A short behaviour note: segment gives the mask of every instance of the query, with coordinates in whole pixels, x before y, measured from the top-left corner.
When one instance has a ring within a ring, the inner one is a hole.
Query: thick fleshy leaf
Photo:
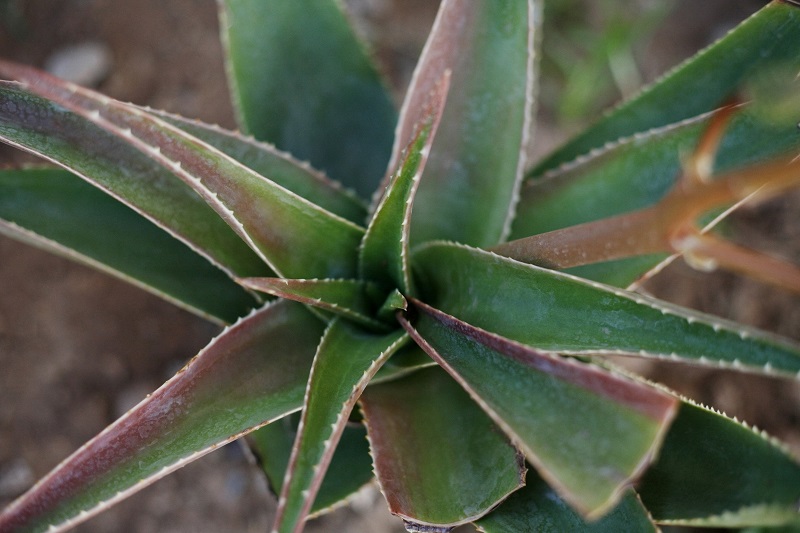
[[[617,506],[600,519],[588,522],[576,512],[562,499],[540,478],[530,471],[526,478],[526,486],[512,495],[497,509],[475,524],[482,533],[521,533],[525,532],[546,533],[655,533],[659,531],[636,495],[632,490],[627,491]]]
[[[343,316],[368,327],[386,329],[386,325],[374,318],[376,309],[380,303],[381,292],[375,284],[358,280],[342,279],[317,279],[305,280],[278,278],[246,278],[239,281],[245,287],[303,303],[323,310],[335,315]]]
[[[537,351],[477,328],[419,302],[413,301],[418,314],[415,323],[402,322],[417,343],[460,383],[495,422],[520,448],[539,473],[566,500],[587,516],[598,517],[616,504],[623,492],[647,467],[655,455],[677,407],[675,398],[642,382],[632,380],[592,365]]]
[[[124,140],[181,179],[203,198],[258,255],[280,275],[290,277],[349,277],[355,274],[355,252],[364,232],[362,228],[323,209],[265,178],[209,145],[137,107],[121,103],[27,67],[0,62],[0,75],[11,75],[24,82],[30,91],[53,101],[75,113],[83,119]],[[18,110],[15,115],[24,129],[25,121]],[[58,125],[51,121],[44,126],[57,130]]]
[[[396,115],[387,92],[369,58],[355,36],[338,2],[331,0],[304,1],[264,0],[220,0],[222,37],[226,46],[229,81],[241,127],[259,139],[267,141],[322,170],[333,178],[354,189],[366,199],[371,195],[383,175],[390,152]]]
[[[360,425],[348,424],[345,428],[311,510],[311,516],[322,513],[342,503],[374,479],[365,428]],[[299,416],[291,415],[257,430],[247,436],[247,441],[254,452],[260,465],[266,474],[271,489],[277,496],[281,491],[285,472],[289,463],[292,448],[296,435]]]
[[[370,383],[370,385],[391,381],[415,372],[421,369],[437,365],[429,356],[416,345],[412,343],[406,346],[400,350],[383,365]]]
[[[377,335],[363,330],[339,318],[331,323],[318,347],[305,395],[303,412],[279,500],[273,531],[298,533],[302,529],[353,407],[364,389],[383,363],[409,339],[401,329],[385,335]]]
[[[377,477],[391,511],[417,527],[437,526],[442,528],[475,520],[481,517],[523,484],[525,468],[521,458],[513,447],[492,422],[457,384],[438,368],[429,368],[395,381],[369,387],[361,400]],[[416,529],[420,531],[440,531],[436,529]]]
[[[118,136],[107,132],[98,126],[56,104],[22,89],[18,83],[0,82],[0,140],[53,161],[77,174],[131,207],[231,274],[241,276],[267,275],[269,270],[258,257],[200,197],[165,168]]]
[[[769,438],[720,414],[696,405],[684,402],[664,442],[659,459],[645,475],[639,488],[642,499],[657,522],[716,527],[741,527],[749,525],[779,525],[791,522],[800,522],[800,511],[797,506],[800,499],[800,462]]]
[[[288,302],[278,302],[263,309],[228,328],[172,379],[68,458],[29,491],[0,514],[0,530],[8,531],[20,529],[43,530],[53,525],[72,525],[85,520],[97,512],[210,451],[262,425],[299,409],[302,404],[303,392],[315,349],[324,325],[301,305]]]
[[[540,2],[536,0],[477,0],[468,2],[445,0],[442,4],[407,94],[398,126],[390,169],[394,169],[400,158],[400,152],[411,140],[428,96],[444,72],[449,69],[452,73],[450,94],[422,181],[412,217],[412,244],[440,237],[483,247],[494,245],[507,234],[525,164],[525,155],[533,108],[535,35],[540,16]]]
[[[767,69],[780,68],[796,72],[800,69],[800,11],[794,3],[774,0],[719,41],[672,71],[664,78],[622,105],[538,164],[527,176],[540,176],[545,172],[605,144],[636,133],[667,125],[708,112],[718,107],[739,88],[743,80]]]
[[[22,169],[0,170],[0,232],[97,268],[134,284],[202,316],[225,322],[233,322],[256,305],[256,301],[224,273],[179,241],[175,239],[132,210],[67,171],[55,168],[35,167]],[[119,247],[120,238],[124,240],[125,246]],[[102,231],[89,230],[102,227]]]
[[[406,148],[402,159],[371,219],[361,244],[359,256],[359,271],[362,278],[367,279],[389,289],[397,289],[404,294],[411,293],[411,281],[408,263],[410,218],[416,191],[429,154],[444,107],[449,85],[449,72],[445,72],[429,96],[426,107],[414,137]]]
[[[363,224],[367,213],[365,203],[352,193],[346,190],[337,182],[331,180],[321,173],[313,169],[306,163],[298,161],[289,154],[279,150],[273,145],[261,142],[241,134],[161,111],[147,108],[146,112],[153,114],[223,152],[270,180],[321,207],[354,223]]]
[[[759,372],[795,376],[800,372],[800,347],[772,335],[637,294],[594,283],[464,246],[444,243],[423,246],[413,257],[421,293],[431,296],[427,303],[470,324],[536,348],[570,354],[617,354],[648,358],[652,357]]]

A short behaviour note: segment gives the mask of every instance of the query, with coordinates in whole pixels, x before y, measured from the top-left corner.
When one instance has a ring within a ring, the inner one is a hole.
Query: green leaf
[[[389,155],[396,115],[387,92],[369,58],[355,36],[338,2],[331,0],[221,0],[220,5],[220,23],[226,54],[228,76],[241,127],[259,139],[267,141],[322,170],[366,198],[372,194],[384,173]]]
[[[590,282],[460,245],[433,243],[420,248],[413,258],[421,294],[429,295],[427,303],[472,325],[536,348],[564,353],[587,355],[612,353],[646,358],[650,357],[794,376],[800,371],[800,347],[768,334],[641,295]]]
[[[299,409],[302,404],[303,392],[314,352],[323,328],[322,323],[299,304],[278,302],[263,309],[227,329],[169,381],[67,459],[29,491],[0,514],[0,530],[9,531],[24,528],[40,531],[52,526],[70,526],[78,523],[178,468],[262,425]]]
[[[375,284],[358,280],[343,279],[305,280],[278,278],[246,278],[239,281],[245,287],[303,303],[323,310],[332,314],[342,316],[368,327],[382,329],[386,329],[386,325],[374,318],[379,300],[380,291]]]
[[[401,163],[392,178],[369,224],[361,244],[359,256],[359,269],[361,277],[375,282],[388,289],[396,288],[402,293],[407,294],[411,293],[411,282],[408,264],[410,219],[416,191],[442,115],[449,84],[449,73],[446,72],[432,92],[414,137],[406,148]]]
[[[249,311],[256,303],[255,299],[209,262],[129,208],[64,170],[45,167],[0,170],[0,232],[96,268],[134,284],[204,317],[225,322],[232,322]],[[124,240],[126,246],[119,246],[120,239]]]
[[[642,499],[656,521],[667,524],[681,524],[711,527],[741,527],[749,525],[779,525],[800,520],[800,513],[797,506],[800,499],[800,463],[777,444],[765,436],[717,413],[700,406],[683,403],[666,438],[659,459],[645,475],[639,488]]]
[[[343,320],[334,320],[326,331],[317,350],[306,391],[303,412],[289,463],[286,480],[281,491],[273,531],[284,533],[301,531],[353,407],[369,381],[385,361],[409,339],[401,329],[382,336],[368,333]]]
[[[414,324],[402,322],[416,342],[466,389],[475,401],[520,448],[539,473],[565,499],[587,516],[597,518],[616,504],[623,492],[650,464],[674,415],[677,402],[675,398],[644,383],[613,374],[601,368],[551,354],[542,353],[479,329],[412,299],[418,314]]]
[[[343,502],[374,479],[365,428],[361,425],[349,424],[345,428],[311,510],[311,516],[323,513]],[[283,483],[284,474],[289,463],[292,447],[296,434],[299,416],[291,415],[257,430],[247,435],[247,441],[254,452],[260,465],[266,474],[271,489],[276,495],[280,493]]]
[[[538,176],[591,150],[635,133],[671,124],[712,110],[720,106],[747,79],[756,75],[761,71],[778,66],[797,72],[800,68],[800,9],[788,2],[775,0],[744,22],[722,39],[672,71],[660,81],[642,91],[638,96],[626,102],[541,162],[527,176]]]
[[[272,145],[257,141],[241,134],[161,111],[147,108],[146,112],[153,114],[212,146],[277,184],[321,207],[356,224],[363,224],[367,214],[365,204],[357,196],[346,190],[337,182],[331,180],[305,163],[295,160],[290,154],[280,151]]]
[[[203,200],[169,171],[129,144],[126,140],[108,132],[57,104],[30,93],[16,83],[0,82],[0,140],[58,163],[125,203],[144,216],[232,275],[245,276],[267,275],[269,270],[259,258]],[[0,77],[6,64],[0,61]]]
[[[361,227],[332,214],[279,186],[201,141],[136,107],[112,100],[102,95],[67,83],[33,69],[0,63],[1,70],[29,83],[28,88],[41,96],[50,99],[133,146],[182,180],[203,198],[256,253],[280,275],[288,277],[352,277],[356,268],[355,253],[364,231]],[[57,132],[59,124],[54,121],[44,126]]]
[[[418,194],[412,219],[412,244],[438,238],[449,239],[479,246],[496,245],[507,233],[525,163],[525,153],[533,110],[533,94],[535,79],[534,46],[540,15],[538,0],[479,0],[467,2],[445,0],[442,4],[403,105],[390,167],[394,169],[400,158],[400,151],[409,143],[420,120],[424,102],[443,73],[449,69],[452,73],[450,94]]]
[[[597,521],[588,522],[577,513],[542,480],[532,472],[528,472],[525,487],[511,495],[500,507],[475,524],[482,533],[615,533],[657,533],[658,530],[634,492],[628,489],[618,505]]]
[[[369,387],[361,400],[377,477],[391,512],[414,524],[445,527],[472,521],[481,517],[523,484],[524,466],[516,451],[492,422],[457,384],[438,368],[428,368],[394,381]]]

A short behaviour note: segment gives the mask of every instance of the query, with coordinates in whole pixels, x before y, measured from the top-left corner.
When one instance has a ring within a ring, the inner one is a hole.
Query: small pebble
[[[45,63],[45,70],[51,74],[82,86],[95,87],[107,77],[111,70],[113,61],[111,51],[107,45],[97,42],[87,42],[74,45],[62,47],[51,55]]]

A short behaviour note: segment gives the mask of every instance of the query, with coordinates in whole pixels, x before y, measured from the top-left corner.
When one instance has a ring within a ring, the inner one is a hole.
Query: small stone
[[[53,75],[82,86],[95,87],[107,77],[111,70],[113,61],[110,49],[107,45],[99,42],[86,42],[59,49],[48,58],[45,64],[45,70]]]
[[[0,468],[0,498],[4,499],[16,497],[21,494],[31,486],[35,480],[33,472],[28,463],[23,458],[17,458],[8,464]]]

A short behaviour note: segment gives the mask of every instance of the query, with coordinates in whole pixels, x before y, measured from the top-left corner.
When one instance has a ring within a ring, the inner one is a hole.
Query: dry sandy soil
[[[88,269],[0,237],[0,505],[12,499],[55,464],[169,377],[216,332],[216,328],[151,296]],[[98,89],[114,97],[169,110],[228,127],[234,126],[223,75],[214,0],[60,0],[0,0],[0,8],[21,7],[21,20],[0,19],[0,56],[39,66],[61,47],[90,40],[106,44],[114,61]],[[265,531],[275,507],[263,481],[236,444],[193,464],[77,528],[80,532]],[[800,299],[723,272],[706,276],[677,264],[647,288],[665,298],[795,337],[800,338]],[[666,367],[645,369],[673,387],[749,420],[800,449],[800,393],[796,384],[759,379],[751,380],[730,373]],[[433,0],[358,0],[350,3],[358,10],[363,32],[374,41],[378,55],[400,96],[435,11]],[[718,31],[756,9],[762,1],[706,0],[700,13],[694,0],[680,1],[666,28],[655,36],[644,72],[650,78],[706,43]],[[797,216],[800,197],[796,195],[739,214],[734,223],[746,240],[800,262],[800,227]],[[373,492],[364,495],[354,508],[342,509],[312,524],[309,531],[403,531],[399,521],[389,516]],[[546,123],[537,133],[538,152],[557,143],[562,136]],[[0,163],[15,157],[8,149],[0,148]]]

